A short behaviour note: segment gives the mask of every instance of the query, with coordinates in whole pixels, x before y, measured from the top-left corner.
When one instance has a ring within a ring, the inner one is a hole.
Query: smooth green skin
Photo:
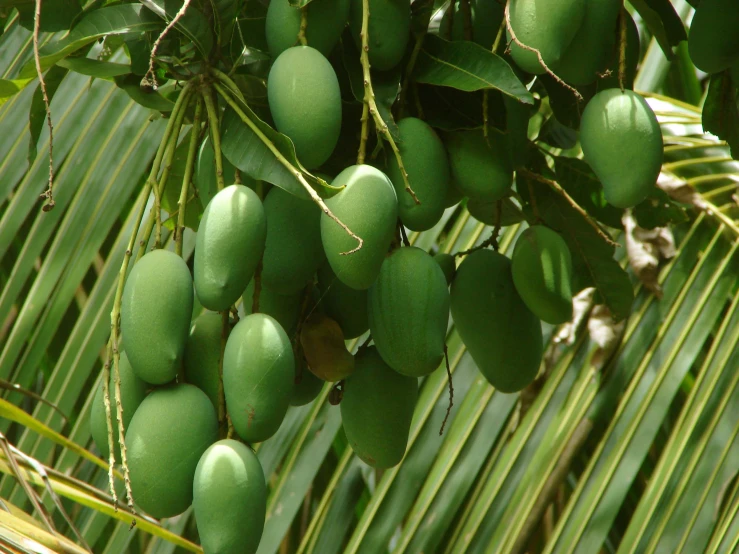
[[[450,164],[452,178],[463,195],[476,199],[492,201],[500,200],[509,192],[513,179],[513,169],[509,158],[507,142],[503,136],[494,132],[488,134],[490,145],[489,147],[481,131],[466,131],[448,134],[445,143]]]
[[[458,204],[464,197],[464,196],[456,184],[451,177],[451,164],[450,167],[450,180],[444,204],[444,208],[449,208]]]
[[[455,258],[453,255],[445,253],[439,253],[434,256],[434,259],[439,266],[441,268],[447,283],[447,285],[451,285],[453,279],[456,272],[456,265]]]
[[[217,410],[219,397],[219,363],[221,351],[222,323],[222,318],[220,314],[213,312],[205,312],[196,318],[192,325],[185,349],[183,362],[186,382],[195,385],[206,393],[213,405]]]
[[[156,389],[146,397],[134,414],[126,434],[128,461],[133,497],[140,508],[154,518],[171,517],[182,513],[191,505],[193,497],[193,479],[199,459],[208,447],[217,440],[218,426],[216,411],[205,393],[195,386],[187,384],[178,384]]]
[[[516,291],[511,274],[511,262],[503,255],[490,250],[479,250],[467,256],[458,268],[451,289],[451,312],[457,330],[481,373],[499,392],[510,393],[520,391],[533,381],[537,375],[543,352],[543,341],[540,321],[527,307]]]
[[[255,453],[247,446],[235,440],[223,439],[213,444],[204,452],[197,465],[193,485],[193,509],[200,539],[204,554],[254,554],[258,549],[265,523],[267,490],[263,469]]]
[[[504,16],[504,5],[494,0],[470,0],[470,6],[472,41],[489,50],[491,49]],[[464,16],[460,3],[456,3],[451,33],[451,40],[456,41],[465,40],[464,23]],[[447,38],[446,32],[448,28],[449,10],[446,10],[439,27],[442,38]]]
[[[347,340],[359,337],[369,329],[369,323],[367,309],[368,290],[356,290],[346,285],[337,278],[327,261],[318,270],[318,287],[321,293],[320,300],[320,305],[324,307],[325,313],[339,324]]]
[[[262,442],[272,436],[278,429],[289,406],[292,393],[295,371],[295,364],[291,343],[286,333],[275,319],[265,314],[259,313],[246,316],[234,327],[226,343],[223,366],[223,381],[227,408],[236,431],[242,439],[250,443]]]
[[[294,383],[292,396],[290,402],[290,406],[303,406],[313,401],[320,393],[325,382],[313,374],[307,367],[303,359],[300,362],[303,366],[301,374],[301,379],[299,383]]]
[[[696,67],[708,73],[716,73],[726,69],[739,59],[739,8],[734,0],[702,0],[695,13],[690,26],[688,40],[688,49],[690,57]]]
[[[410,36],[411,13],[409,0],[369,0],[368,41],[369,50],[368,54],[370,65],[372,69],[384,71],[395,67],[403,58]],[[350,0],[350,27],[357,47],[361,48],[360,34],[362,21],[362,0]]]
[[[121,401],[123,409],[123,417],[124,429],[127,429],[134,413],[146,396],[147,388],[146,383],[137,377],[133,371],[125,352],[121,352],[119,364],[121,387]],[[90,429],[92,437],[102,456],[106,461],[109,456],[107,426],[103,393],[103,382],[101,381],[96,391],[90,414]],[[121,459],[116,422],[116,399],[115,386],[112,366],[109,384],[111,411],[114,428],[114,448],[116,460]]]
[[[510,24],[517,38],[521,43],[538,50],[547,66],[551,67],[559,62],[577,34],[583,22],[586,5],[586,0],[510,0]],[[545,70],[538,60],[537,55],[533,52],[525,50],[516,44],[511,42],[511,55],[516,64],[526,71],[533,74],[543,74]],[[507,39],[511,41],[510,33],[506,29]]]
[[[314,202],[297,197],[276,186],[270,191],[264,202],[264,209],[267,221],[267,232],[261,277],[263,285],[280,294],[292,294],[301,291],[308,283],[312,281],[316,271],[325,258],[321,240],[320,221],[321,211]]]
[[[189,269],[183,259],[172,252],[164,250],[154,250],[143,256],[133,267],[126,282],[122,297],[121,314],[121,331],[126,339],[125,351],[136,375],[147,383],[162,384],[172,381],[181,362],[188,335],[193,302],[193,287]]]
[[[645,199],[654,188],[660,171],[663,157],[663,142],[661,130],[655,115],[645,100],[639,95],[629,90],[609,89],[597,93],[586,106],[581,117],[580,140],[585,160],[590,166],[603,185],[605,198],[612,205],[621,208],[632,207]]]
[[[199,300],[204,307],[212,311],[223,311],[233,305],[245,289],[253,275],[264,250],[267,226],[263,205],[255,192],[242,185],[231,185],[218,192],[205,209],[197,235],[194,259],[194,278],[195,290]]]
[[[349,0],[312,0],[306,7],[308,13],[306,35],[307,44],[327,57],[340,38],[349,16]],[[290,6],[289,0],[274,0],[269,3],[265,24],[266,38],[272,58],[277,58],[283,51],[298,44],[298,36],[301,18],[301,10]]]
[[[632,17],[629,14],[626,18],[627,33],[626,42],[626,69],[624,83],[624,87],[632,90],[640,56],[640,38],[638,30]],[[620,88],[618,72],[619,62],[618,41],[611,50],[606,68],[611,72],[609,75],[597,81],[598,91],[610,88]]]
[[[372,467],[384,469],[395,466],[403,459],[407,445],[411,422],[418,395],[417,379],[399,374],[391,369],[381,358],[375,347],[367,347],[356,354],[355,372],[345,380],[342,400],[340,406],[343,427],[350,445],[359,458]]]
[[[417,205],[411,195],[405,189],[405,183],[394,154],[389,156],[387,166],[387,174],[395,188],[398,201],[398,211],[401,220],[406,227],[415,231],[423,231],[431,228],[439,221],[444,211],[450,182],[450,168],[444,145],[431,127],[420,119],[409,117],[401,120],[398,125],[400,139],[399,148],[410,185],[421,203]]]
[[[334,187],[347,187],[334,196],[325,201],[330,210],[355,234],[364,240],[361,250],[348,255],[341,254],[357,248],[357,241],[346,233],[344,229],[325,214],[321,213],[321,233],[323,246],[329,263],[336,276],[349,287],[363,291],[371,286],[378,274],[395,232],[398,214],[397,200],[395,190],[388,177],[378,169],[367,165],[353,165],[341,172],[332,183]]]
[[[286,50],[277,57],[268,75],[268,102],[277,130],[289,137],[294,144],[297,156],[302,165],[308,169],[313,169],[323,164],[331,155],[337,143],[341,128],[342,111],[340,90],[337,76],[328,60],[316,49],[306,46],[296,46]]]
[[[571,321],[573,312],[571,283],[572,279],[572,263],[570,251],[562,237],[554,231],[546,227],[539,225],[527,228],[517,240],[512,257],[512,276],[517,292],[527,306],[539,319],[554,325]]]
[[[560,78],[569,83],[577,85],[583,85],[591,83],[596,80],[597,74],[603,71],[609,55],[617,41],[617,23],[619,10],[622,4],[621,0],[599,0],[595,2],[586,2],[584,8],[584,18],[577,33],[569,46],[552,69]]]
[[[449,295],[447,281],[439,264],[425,251],[414,247],[404,247],[396,250],[385,260],[377,280],[369,290],[368,301],[368,313],[370,330],[375,346],[385,362],[394,370],[404,375],[418,377],[427,375],[436,369],[443,359],[447,326],[449,318]]]
[[[259,312],[266,314],[274,318],[291,338],[296,329],[299,318],[302,305],[303,291],[294,294],[284,295],[277,293],[265,287],[261,287],[259,298]],[[247,316],[252,313],[254,282],[252,279],[244,292],[243,301],[244,312]]]

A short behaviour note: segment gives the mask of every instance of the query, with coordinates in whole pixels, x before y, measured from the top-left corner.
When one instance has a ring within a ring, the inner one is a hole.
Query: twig
[[[627,22],[626,18],[628,15],[625,8],[622,5],[619,15],[619,49],[618,72],[618,78],[619,86],[622,92],[624,91],[624,84],[626,76],[626,63],[627,29]]]
[[[546,178],[525,168],[518,168],[518,173],[523,175],[528,178],[538,181],[549,186],[567,201],[587,222],[605,242],[614,247],[619,247],[618,243],[614,242],[598,225],[597,223],[557,182]],[[530,197],[534,198],[533,193]]]
[[[357,252],[362,248],[364,241],[352,231],[341,221],[337,218],[307,181],[301,171],[293,166],[245,113],[230,95],[227,89],[217,82],[214,85],[217,91],[242,120],[263,142],[283,166],[287,168],[300,183],[308,193],[313,201],[320,207],[324,214],[335,222],[350,236],[357,241],[358,245],[353,249],[346,252],[342,252],[341,255],[348,255]]]
[[[444,346],[444,356],[446,365],[446,369],[448,378],[449,392],[449,402],[444,419],[441,426],[439,433],[440,437],[442,435],[446,424],[453,406],[453,396],[454,392],[451,371],[448,356],[448,348],[446,344]]]
[[[219,191],[225,187],[220,135],[218,115],[212,96],[213,91],[209,86],[202,92],[205,103],[208,120],[208,127],[210,134],[214,151],[214,155],[216,171],[216,177],[217,187]]]
[[[122,392],[121,388],[120,369],[120,354],[118,348],[118,339],[117,335],[113,335],[111,339],[113,354],[113,379],[115,387],[116,401],[116,413],[118,432],[118,439],[121,455],[121,462],[124,478],[124,482],[127,505],[132,514],[136,514],[130,480],[130,475],[127,460],[127,448],[125,442],[125,432],[123,420]],[[131,523],[132,528],[135,524],[135,518]]]
[[[260,309],[261,280],[261,275],[263,266],[263,262],[261,258],[258,263],[253,277],[254,283],[254,288],[252,300],[251,313],[258,313]]]
[[[107,359],[103,367],[103,396],[106,419],[107,437],[107,441],[109,450],[108,461],[108,473],[109,487],[115,511],[117,512],[118,506],[118,500],[115,488],[114,472],[115,460],[114,447],[115,443],[112,419],[112,414],[110,400],[110,366],[113,358],[112,337],[109,340],[107,350]]]
[[[366,155],[366,147],[369,134],[369,107],[367,102],[363,102],[363,108],[361,118],[361,126],[360,141],[357,158],[357,165],[360,165],[364,163]]]
[[[189,6],[191,0],[184,0],[183,4],[172,20],[167,25],[160,35],[158,36],[153,45],[150,56],[148,69],[141,83],[145,83],[151,86],[153,90],[156,90],[158,86],[154,70],[155,57],[162,40],[184,15],[186,10]]]
[[[525,50],[536,54],[539,62],[543,68],[557,83],[571,91],[579,102],[583,100],[582,95],[573,87],[565,82],[550,69],[544,61],[539,50],[530,46],[523,44],[517,37],[511,26],[510,17],[510,2],[507,2],[504,9],[504,17],[507,29],[516,45]]]
[[[297,38],[300,45],[306,46],[308,44],[306,36],[306,32],[308,24],[308,4],[300,8],[301,16],[299,31]]]
[[[463,36],[466,41],[473,41],[472,19],[471,10],[469,0],[460,0],[460,7],[463,17]]]
[[[49,201],[43,206],[42,211],[47,212],[54,208],[55,204],[53,197],[53,127],[50,108],[50,103],[44,78],[40,59],[39,48],[40,21],[42,0],[35,0],[33,39],[33,51],[36,71],[45,107],[47,123],[49,130],[49,176],[47,189],[39,197],[45,198]]]
[[[177,224],[175,232],[175,253],[182,257],[183,245],[183,236],[185,228],[185,219],[187,202],[195,161],[195,157],[197,149],[199,136],[203,103],[203,99],[200,96],[198,99],[191,131],[190,141],[181,191],[178,203],[179,210]]]
[[[368,105],[370,114],[374,119],[376,128],[389,144],[396,158],[397,163],[405,185],[405,191],[410,194],[416,204],[421,204],[412,188],[409,181],[407,172],[404,165],[398,148],[386,124],[379,113],[375,98],[370,74],[368,29],[369,17],[369,0],[362,0],[362,24],[360,33],[361,41],[360,61],[363,69],[363,81],[365,93],[364,98],[364,102]]]

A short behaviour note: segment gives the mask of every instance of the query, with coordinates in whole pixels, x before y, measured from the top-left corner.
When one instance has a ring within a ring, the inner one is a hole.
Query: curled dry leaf
[[[622,219],[626,233],[626,247],[629,264],[646,288],[652,292],[659,298],[662,292],[658,279],[660,260],[673,258],[676,252],[674,238],[670,229],[665,227],[659,227],[647,230],[639,227],[631,213],[627,210]]]
[[[591,366],[595,369],[600,370],[618,345],[625,326],[625,320],[616,323],[610,311],[605,305],[599,304],[594,307],[590,315],[588,322],[588,330],[591,338],[599,347],[593,355],[591,362]]]
[[[672,199],[678,202],[692,205],[701,210],[706,210],[709,206],[695,190],[695,189],[684,180],[670,173],[660,172],[657,182],[657,186],[667,193]]]

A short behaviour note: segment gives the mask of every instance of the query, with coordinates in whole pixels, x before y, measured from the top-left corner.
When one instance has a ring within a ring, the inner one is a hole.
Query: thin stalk
[[[357,165],[360,165],[364,163],[366,155],[366,147],[369,134],[369,107],[367,103],[363,101],[363,108],[361,118],[361,128],[360,141],[357,158]],[[401,92],[402,97],[403,92]]]
[[[200,130],[203,101],[202,97],[198,97],[193,124],[191,130],[191,134],[190,141],[181,191],[178,203],[179,210],[175,238],[175,251],[177,255],[182,256],[183,246],[183,236],[185,228],[185,220],[187,201],[195,163],[195,157],[197,149]]]
[[[619,86],[622,92],[624,91],[624,84],[626,77],[626,57],[627,35],[627,22],[626,17],[628,16],[625,8],[622,5],[619,15],[619,48],[618,71],[618,78]]]
[[[117,494],[115,488],[114,472],[115,460],[114,446],[115,442],[114,436],[112,414],[110,399],[110,375],[111,377],[110,366],[113,358],[112,335],[108,341],[107,350],[107,359],[103,367],[103,395],[106,420],[107,438],[107,442],[109,450],[108,463],[108,476],[109,488],[115,510],[117,511],[118,503]]]
[[[309,45],[306,36],[306,32],[308,24],[308,5],[305,5],[300,9],[301,13],[299,32],[297,37],[299,44],[304,46]]]
[[[218,114],[215,104],[212,97],[213,90],[209,87],[202,92],[206,108],[208,120],[208,126],[214,150],[214,155],[216,171],[216,180],[218,190],[222,190],[225,186],[221,146],[221,141]]]
[[[472,18],[471,9],[470,5],[469,0],[460,0],[460,7],[463,17],[463,32],[464,40],[469,41],[473,41]]]

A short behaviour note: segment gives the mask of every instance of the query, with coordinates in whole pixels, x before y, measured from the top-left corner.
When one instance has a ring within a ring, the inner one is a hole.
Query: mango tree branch
[[[217,91],[241,119],[257,136],[267,147],[282,165],[290,171],[293,176],[297,179],[313,200],[328,217],[334,221],[350,236],[357,241],[358,245],[353,249],[349,251],[340,253],[342,255],[348,255],[357,252],[363,245],[363,239],[358,236],[353,232],[341,221],[337,218],[305,178],[302,172],[286,159],[276,146],[265,136],[259,128],[245,113],[231,96],[226,88],[219,83],[215,83],[214,86]]]
[[[142,81],[144,83],[148,83],[154,90],[158,87],[154,70],[155,57],[162,40],[164,39],[169,32],[179,21],[184,15],[189,5],[191,0],[184,0],[183,4],[176,14],[174,18],[170,21],[162,32],[157,38],[153,44],[150,56],[148,69]]]
[[[207,113],[208,121],[208,127],[214,151],[214,155],[216,171],[216,179],[217,187],[219,191],[225,187],[220,132],[218,113],[212,96],[213,92],[211,88],[207,87],[202,92],[203,97]]]

